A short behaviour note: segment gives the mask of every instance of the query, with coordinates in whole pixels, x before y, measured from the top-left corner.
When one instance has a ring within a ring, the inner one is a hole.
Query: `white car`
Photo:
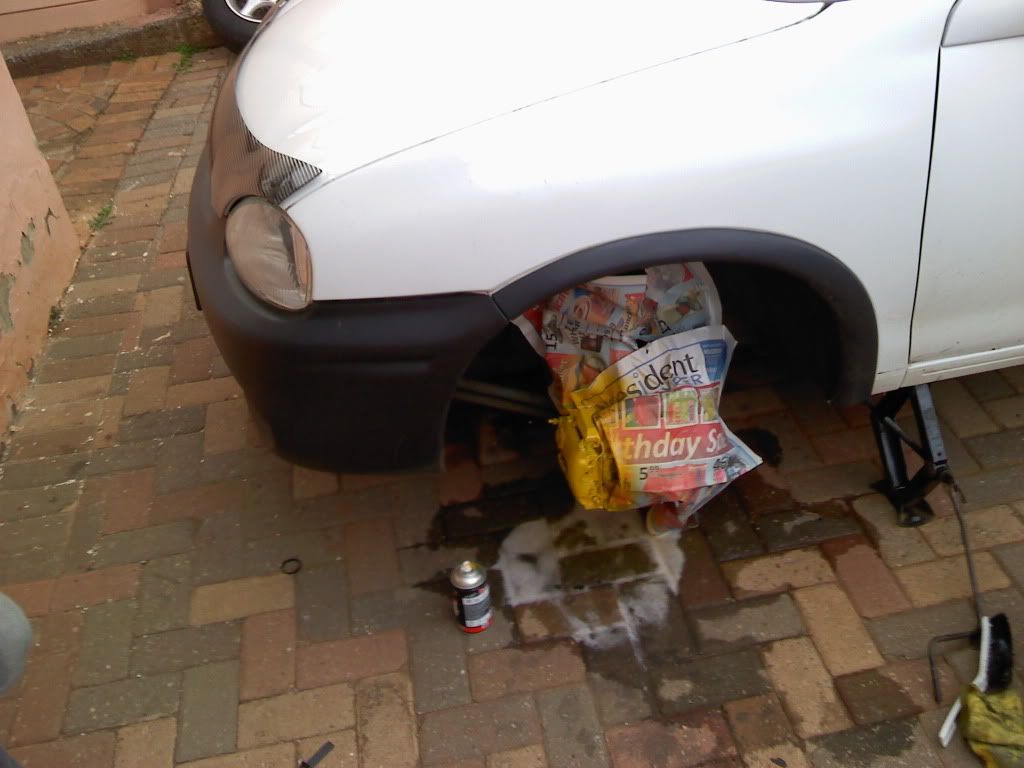
[[[436,462],[450,399],[467,367],[504,338],[511,319],[563,288],[660,263],[701,260],[718,280],[726,311],[760,334],[781,325],[801,359],[818,363],[838,403],[862,402],[871,394],[1024,362],[1024,0],[848,0],[833,3],[748,0],[291,0],[276,7],[229,74],[217,104],[208,145],[192,191],[188,252],[197,297],[223,355],[284,454],[306,464],[346,471],[400,469]]]

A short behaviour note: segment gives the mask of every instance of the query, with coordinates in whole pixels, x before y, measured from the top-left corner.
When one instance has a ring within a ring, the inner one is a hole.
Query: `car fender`
[[[833,399],[843,404],[863,402],[871,392],[875,377],[878,341],[876,316],[870,297],[856,274],[834,256],[815,246],[795,238],[768,232],[725,228],[711,228],[655,233],[627,238],[584,249],[559,259],[513,282],[495,293],[494,298],[500,309],[510,318],[516,317],[532,305],[560,291],[604,275],[641,270],[647,266],[684,261],[697,260],[712,264],[718,262],[743,263],[776,269],[802,281],[816,293],[832,311],[839,333],[839,362]]]

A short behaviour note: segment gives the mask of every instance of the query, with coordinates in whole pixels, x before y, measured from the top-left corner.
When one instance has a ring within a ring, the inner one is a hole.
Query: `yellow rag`
[[[1018,693],[1012,690],[996,693],[984,693],[971,685],[963,696],[963,706],[958,723],[961,732],[972,750],[984,763],[986,768],[1024,768],[1024,706]]]

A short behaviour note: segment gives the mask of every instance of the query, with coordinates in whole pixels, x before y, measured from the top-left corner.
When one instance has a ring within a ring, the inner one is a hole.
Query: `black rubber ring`
[[[292,557],[284,560],[281,564],[280,570],[284,573],[289,575],[293,575],[299,572],[302,568],[302,561],[298,558]]]

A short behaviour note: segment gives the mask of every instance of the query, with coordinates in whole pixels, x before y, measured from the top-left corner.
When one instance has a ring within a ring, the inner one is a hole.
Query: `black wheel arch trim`
[[[494,300],[508,318],[516,317],[536,303],[562,290],[602,276],[677,261],[690,261],[744,263],[776,269],[803,281],[829,306],[834,315],[840,335],[839,367],[832,399],[841,404],[861,403],[870,395],[876,372],[878,341],[877,321],[873,305],[863,284],[853,271],[830,253],[803,240],[765,231],[729,228],[703,228],[653,233],[626,238],[586,248],[563,257],[517,279],[494,294]]]

